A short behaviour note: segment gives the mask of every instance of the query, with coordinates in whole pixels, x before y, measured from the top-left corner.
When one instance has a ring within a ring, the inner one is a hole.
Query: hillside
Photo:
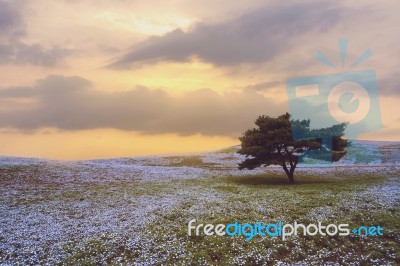
[[[351,263],[390,264],[400,263],[400,243],[398,223],[400,212],[400,142],[378,142],[354,141],[347,156],[340,161],[331,165],[304,164],[296,172],[296,185],[289,185],[280,167],[272,167],[239,171],[236,164],[243,159],[233,147],[213,152],[67,162],[24,158],[0,157],[0,264],[92,264],[126,263],[131,264],[175,263],[211,265],[224,264],[258,264],[275,262],[309,264],[318,262],[347,264]],[[347,222],[353,225],[382,225],[385,229],[385,236],[369,237],[356,236],[327,238],[294,237],[286,242],[277,238],[263,238],[259,236],[248,242],[243,237],[187,236],[187,222],[192,219],[206,223],[254,222],[271,220],[311,222],[318,221],[333,223]]]

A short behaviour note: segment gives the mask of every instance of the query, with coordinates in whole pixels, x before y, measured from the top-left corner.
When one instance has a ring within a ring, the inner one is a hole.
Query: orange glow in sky
[[[0,155],[23,156],[70,160],[135,156],[165,153],[175,153],[213,150],[238,144],[241,133],[248,128],[259,115],[275,116],[288,110],[285,81],[293,77],[331,73],[330,69],[318,63],[314,57],[316,51],[323,50],[329,58],[338,59],[337,40],[343,37],[349,38],[349,61],[370,47],[375,55],[359,67],[376,69],[378,77],[383,128],[376,132],[365,132],[359,138],[373,140],[400,140],[400,102],[398,66],[400,39],[397,34],[400,19],[397,13],[399,1],[388,1],[387,5],[378,5],[373,1],[366,1],[362,4],[349,1],[337,1],[324,5],[307,1],[287,4],[270,1],[206,1],[201,4],[197,1],[134,1],[14,1],[0,0],[0,93]],[[359,13],[360,5],[371,12],[367,14]],[[287,17],[295,11],[302,12],[298,17]]]

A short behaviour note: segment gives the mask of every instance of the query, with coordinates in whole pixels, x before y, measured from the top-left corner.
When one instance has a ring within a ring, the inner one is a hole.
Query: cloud
[[[0,1],[0,32],[4,33],[21,25],[22,21],[18,11],[15,7],[6,2],[2,1]]]
[[[218,24],[198,23],[189,33],[178,29],[160,37],[152,37],[134,46],[132,50],[109,66],[113,68],[128,68],[135,64],[140,64],[158,61],[187,61],[194,57],[219,66],[227,66],[248,63],[261,63],[273,59],[292,46],[296,45],[295,38],[311,32],[321,32],[326,31],[336,24],[340,15],[340,10],[330,2],[324,1],[319,2],[295,4],[290,6],[281,5],[269,6],[246,14],[233,20]]]
[[[57,65],[64,60],[65,57],[74,51],[55,46],[50,48],[45,47],[38,43],[28,44],[22,41],[22,38],[26,35],[24,22],[20,12],[21,6],[18,6],[19,1],[12,3],[0,0],[0,64],[28,64],[48,67]]]
[[[283,84],[286,84],[282,81],[269,81],[265,82],[262,82],[255,84],[247,86],[246,85],[246,89],[251,90],[260,91],[264,91],[268,90],[275,89]]]
[[[64,60],[66,56],[72,53],[72,50],[68,49],[61,48],[56,46],[51,48],[45,48],[39,44],[35,44],[29,45],[18,41],[16,42],[12,42],[8,44],[0,44],[0,63],[4,64],[8,63],[17,64],[29,64],[48,67],[57,65]]]
[[[381,78],[378,77],[378,84],[379,94],[382,95],[394,96],[399,97],[400,95],[399,93],[400,89],[400,82],[399,78],[400,74],[400,71],[396,70],[397,71],[394,71],[388,75]]]
[[[48,76],[47,78],[40,80],[32,87],[16,87],[0,89],[0,105],[3,109],[0,113],[0,128],[12,128],[30,132],[46,127],[57,128],[63,130],[79,130],[101,128],[112,128],[139,132],[147,134],[175,133],[181,135],[199,134],[213,136],[213,135],[238,136],[246,129],[252,126],[255,119],[262,114],[278,115],[286,111],[287,107],[261,95],[253,90],[246,90],[221,94],[209,89],[202,89],[177,96],[173,96],[162,90],[153,90],[143,87],[138,87],[133,90],[109,93],[94,90],[90,82],[80,77]]]

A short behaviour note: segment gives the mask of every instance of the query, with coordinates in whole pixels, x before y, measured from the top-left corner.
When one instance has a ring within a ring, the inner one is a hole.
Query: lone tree
[[[281,165],[288,177],[290,183],[294,183],[294,172],[298,163],[302,160],[306,152],[311,151],[306,156],[327,161],[337,161],[346,154],[347,140],[342,139],[347,124],[343,123],[327,128],[310,130],[310,120],[290,120],[290,114],[286,113],[276,118],[265,116],[260,116],[255,122],[257,128],[247,130],[240,139],[241,143],[241,149],[237,152],[244,155],[248,158],[239,164],[239,169],[253,169],[260,166]],[[294,140],[292,136],[292,128],[297,138],[302,140]]]

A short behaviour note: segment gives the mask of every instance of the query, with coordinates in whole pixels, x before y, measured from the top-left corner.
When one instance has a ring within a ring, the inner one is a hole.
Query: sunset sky
[[[399,0],[385,1],[288,1],[176,0],[172,1],[110,0],[63,0],[58,1],[42,0],[0,1],[0,155],[4,155],[71,160],[213,150],[237,144],[242,132],[253,125],[255,119],[262,114],[276,116],[289,110],[286,92],[286,80],[295,77],[320,75],[349,70],[348,66],[338,69],[330,68],[315,59],[316,52],[321,51],[340,66],[338,40],[345,37],[348,41],[348,62],[353,62],[369,47],[374,56],[351,70],[376,69],[383,127],[380,131],[361,134],[358,138],[373,140],[400,140],[400,4]]]

